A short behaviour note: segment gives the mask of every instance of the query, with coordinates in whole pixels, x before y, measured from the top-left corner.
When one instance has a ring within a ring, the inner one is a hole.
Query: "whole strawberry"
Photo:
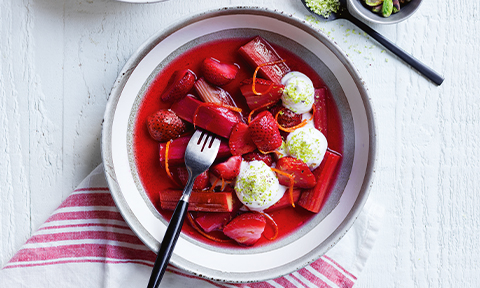
[[[268,111],[262,111],[249,125],[248,129],[252,140],[261,152],[271,152],[280,147],[282,143],[282,139],[276,122],[272,114]]]
[[[216,59],[210,57],[205,59],[202,63],[201,70],[203,77],[210,83],[218,86],[222,86],[227,84],[231,82],[235,78],[238,71],[239,67],[234,64],[222,63]]]
[[[161,142],[165,142],[179,137],[186,129],[186,125],[173,111],[165,109],[161,109],[148,117],[147,122],[147,127],[151,137],[157,141]]]

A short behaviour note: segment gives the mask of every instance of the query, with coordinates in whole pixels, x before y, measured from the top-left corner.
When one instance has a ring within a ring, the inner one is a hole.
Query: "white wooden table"
[[[424,1],[418,12],[405,22],[391,26],[372,25],[377,30],[436,70],[444,74],[446,81],[438,88],[350,24],[343,21],[316,24],[319,29],[324,29],[353,60],[366,82],[377,117],[379,149],[377,170],[371,197],[386,208],[383,226],[370,259],[356,287],[480,287],[480,249],[478,244],[480,225],[480,115],[479,54],[480,36],[480,1]],[[201,1],[175,0],[154,4],[128,4],[109,0],[0,0],[0,266],[4,265],[68,194],[101,160],[100,150],[101,124],[107,97],[117,74],[130,56],[149,36],[191,14],[224,6],[252,5],[282,10],[302,19],[309,15],[298,0],[205,0]]]

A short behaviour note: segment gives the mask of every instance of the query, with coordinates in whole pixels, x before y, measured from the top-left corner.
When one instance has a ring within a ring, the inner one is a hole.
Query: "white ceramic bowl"
[[[366,201],[374,169],[376,142],[374,116],[364,84],[352,63],[333,41],[300,19],[282,12],[256,8],[237,8],[226,8],[207,12],[192,16],[148,39],[132,56],[126,64],[115,83],[106,107],[102,139],[102,154],[108,182],[114,199],[123,216],[133,230],[144,243],[154,251],[158,251],[159,244],[168,224],[150,202],[138,176],[133,156],[132,133],[138,106],[155,74],[174,57],[196,45],[213,40],[231,37],[251,37],[260,35],[273,43],[280,45],[303,58],[324,80],[332,93],[341,115],[344,134],[344,157],[339,176],[332,193],[322,211],[295,233],[264,247],[245,249],[230,249],[207,245],[188,236],[181,234],[170,263],[195,275],[209,279],[230,282],[250,282],[272,279],[295,271],[316,260],[337,243],[353,223]]]

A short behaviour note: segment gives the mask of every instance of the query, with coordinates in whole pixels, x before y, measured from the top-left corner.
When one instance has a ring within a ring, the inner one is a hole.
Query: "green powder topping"
[[[329,17],[331,13],[335,13],[339,11],[340,7],[340,3],[339,0],[306,0],[306,6],[310,8],[311,11],[326,18],[328,18]]]
[[[265,203],[271,201],[272,195],[270,188],[273,184],[274,180],[269,170],[264,167],[260,166],[261,167],[250,165],[244,173],[243,177],[237,180],[235,187],[239,192],[243,193],[243,197],[242,202],[247,204],[251,204],[255,202]]]

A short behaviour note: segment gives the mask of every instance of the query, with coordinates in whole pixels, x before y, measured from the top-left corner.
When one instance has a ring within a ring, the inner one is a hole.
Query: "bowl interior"
[[[322,77],[334,96],[335,101],[340,111],[344,133],[344,159],[336,185],[323,211],[301,229],[286,238],[267,246],[253,249],[225,249],[202,243],[184,235],[180,237],[171,260],[174,265],[196,275],[210,279],[232,282],[246,282],[267,280],[290,273],[317,259],[336,243],[346,232],[363,206],[368,194],[368,189],[373,171],[375,152],[375,135],[372,112],[365,87],[352,64],[333,42],[301,21],[278,12],[245,8],[231,8],[199,14],[151,37],[128,61],[116,82],[107,105],[102,140],[102,152],[108,181],[115,201],[126,221],[143,242],[156,252],[168,224],[155,209],[147,196],[139,179],[133,153],[132,133],[138,109],[147,88],[157,73],[174,58],[195,45],[229,37],[251,37],[260,35],[268,41],[280,45],[303,58]]]
[[[393,24],[398,23],[405,20],[415,13],[423,0],[412,0],[406,5],[402,6],[401,10],[397,13],[393,13],[388,17],[384,17],[377,13],[373,13],[366,5],[362,4],[363,0],[348,0],[347,5],[350,12],[354,15],[364,20],[379,24]]]

